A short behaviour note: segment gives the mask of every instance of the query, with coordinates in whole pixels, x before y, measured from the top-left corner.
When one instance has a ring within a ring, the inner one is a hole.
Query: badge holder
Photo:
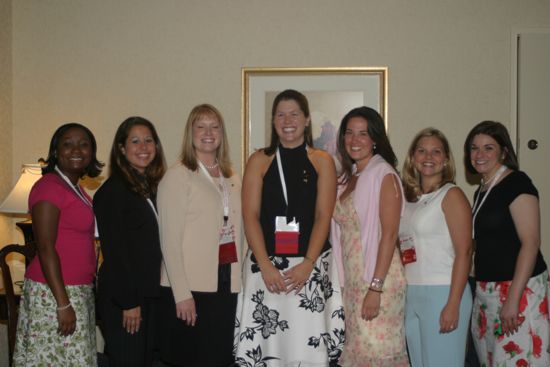
[[[219,264],[221,265],[234,263],[238,262],[235,242],[235,230],[234,225],[224,225],[221,230],[220,236],[219,247]]]
[[[416,257],[416,253],[414,241],[414,235],[406,235],[404,236],[400,236],[399,241],[399,247],[402,261],[403,265],[411,263],[416,262],[417,258]]]
[[[298,254],[299,247],[298,243],[299,239],[299,225],[294,218],[291,222],[287,223],[287,218],[284,216],[277,216],[275,219],[275,255],[294,255]]]

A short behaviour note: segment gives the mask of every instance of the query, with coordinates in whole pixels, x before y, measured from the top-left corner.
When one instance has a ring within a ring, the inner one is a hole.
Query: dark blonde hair
[[[130,117],[123,121],[117,130],[112,145],[110,157],[110,175],[114,175],[120,177],[129,189],[133,192],[145,198],[149,197],[156,194],[158,184],[165,173],[166,165],[163,150],[160,140],[153,124],[148,120],[142,117],[135,116]],[[145,180],[132,168],[125,155],[123,154],[122,149],[125,145],[131,130],[135,126],[143,126],[149,129],[155,143],[156,152],[154,158],[146,168],[144,174]]]
[[[445,136],[440,130],[431,127],[422,130],[416,135],[411,144],[404,162],[402,173],[402,179],[405,196],[407,201],[412,202],[416,202],[422,194],[421,179],[420,175],[415,166],[413,160],[414,154],[420,140],[427,137],[435,137],[442,143],[443,149],[447,159],[443,167],[441,183],[434,189],[438,189],[447,183],[455,183],[455,162],[448,141]]]
[[[221,173],[225,178],[229,178],[232,174],[232,168],[229,156],[229,147],[224,120],[218,109],[209,104],[201,104],[194,107],[191,111],[187,120],[184,135],[180,160],[182,164],[192,171],[196,171],[198,168],[198,161],[193,143],[193,124],[204,117],[210,117],[215,119],[220,123],[221,137],[221,142],[216,152],[216,158],[218,162]]]

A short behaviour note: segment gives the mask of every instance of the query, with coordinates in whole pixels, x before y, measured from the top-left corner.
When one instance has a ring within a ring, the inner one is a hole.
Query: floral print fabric
[[[502,306],[507,297],[511,281],[493,282],[477,282],[471,329],[481,367],[521,366],[544,367],[550,366],[550,321],[548,311],[548,297],[550,290],[548,272],[546,271],[529,280],[520,300],[519,311],[525,318],[518,331],[509,337],[502,333],[499,315]]]
[[[329,366],[329,361],[338,361],[344,342],[344,315],[341,301],[340,288],[332,261],[331,249],[319,255],[309,279],[299,293],[278,294],[270,293],[266,288],[258,265],[252,261],[251,254],[247,257],[244,270],[245,274],[244,290],[239,299],[237,311],[235,342],[236,365],[244,367],[288,367],[292,366],[311,367]],[[304,257],[280,257],[274,256],[269,258],[277,269],[284,271],[302,262]]]
[[[397,249],[395,250],[389,270],[385,280],[384,291],[381,295],[380,315],[371,321],[366,321],[360,317],[364,297],[368,291],[369,285],[362,277],[364,264],[360,239],[360,222],[353,204],[352,194],[342,200],[337,201],[334,214],[334,218],[340,227],[345,279],[343,296],[346,319],[346,341],[340,362],[341,367],[390,367],[409,366],[408,357],[406,352],[404,322],[404,310],[406,291],[406,283],[403,266]]]
[[[24,287],[20,305],[15,348],[13,362],[13,366],[65,366],[70,367],[97,366],[97,355],[95,325],[95,309],[94,296],[91,285],[79,285],[65,286],[77,319],[76,329],[73,334],[65,337],[58,334],[57,330],[58,326],[57,317],[57,304],[50,289],[47,284],[25,279]]]

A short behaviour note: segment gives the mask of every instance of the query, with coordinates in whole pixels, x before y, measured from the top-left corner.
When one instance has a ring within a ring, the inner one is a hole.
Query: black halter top
[[[314,221],[317,193],[317,172],[307,156],[306,144],[304,143],[298,147],[289,149],[279,146],[283,172],[285,177],[289,206],[286,205],[278,170],[277,157],[275,156],[263,179],[262,196],[260,216],[260,221],[263,233],[267,252],[269,256],[275,255],[275,216],[286,216],[289,222],[294,216],[300,225],[299,248],[298,254],[288,256],[306,256],[310,237]],[[328,249],[330,245],[327,239],[323,250]]]

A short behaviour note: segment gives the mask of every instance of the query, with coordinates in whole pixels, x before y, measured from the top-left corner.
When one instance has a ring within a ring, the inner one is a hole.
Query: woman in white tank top
[[[403,184],[407,201],[400,226],[399,243],[407,281],[406,317],[405,324],[408,347],[412,366],[446,366],[464,366],[466,340],[472,304],[471,293],[465,287],[470,267],[472,246],[471,235],[471,211],[469,203],[461,189],[454,185],[455,171],[454,161],[446,138],[439,130],[428,128],[418,133],[411,144],[404,165],[402,174]]]

